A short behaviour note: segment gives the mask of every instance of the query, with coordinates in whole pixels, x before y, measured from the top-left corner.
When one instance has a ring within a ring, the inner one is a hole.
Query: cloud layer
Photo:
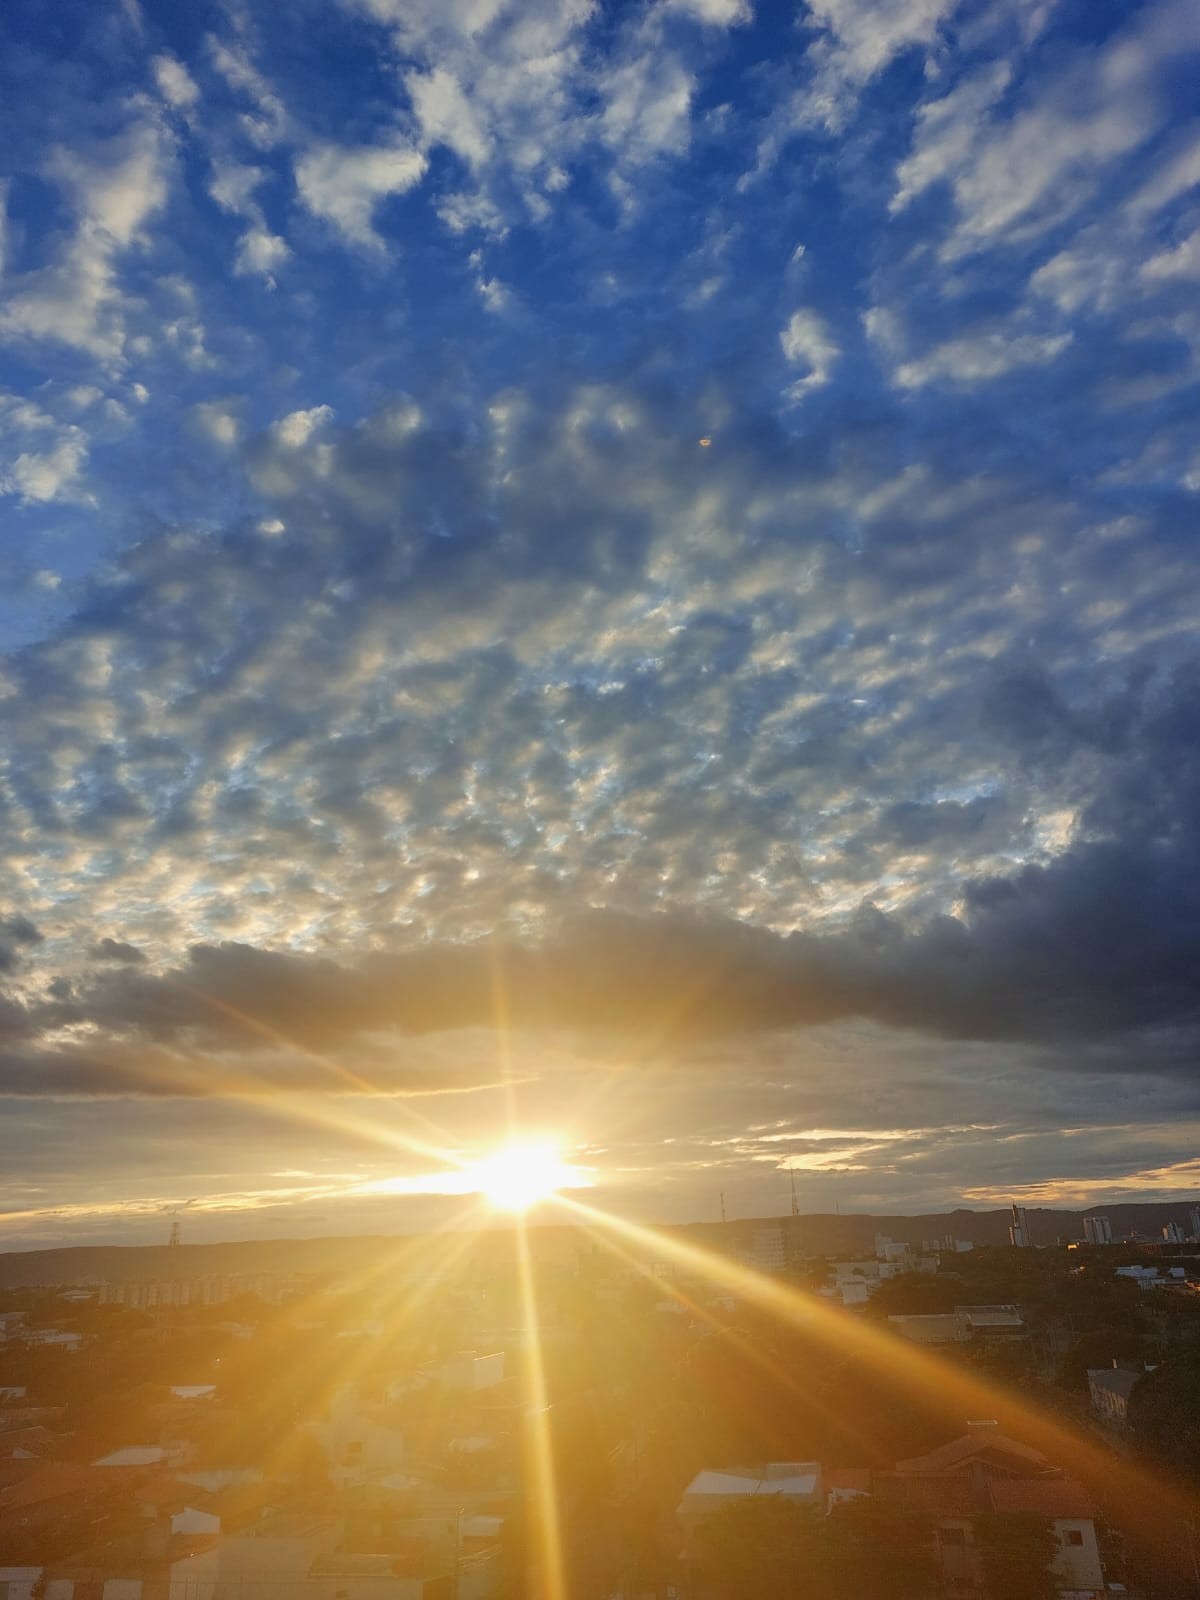
[[[0,1093],[98,1124],[93,1179],[120,1197],[118,1106],[286,1098],[447,1093],[445,1142],[482,1137],[503,1061],[519,1056],[528,1116],[567,1119],[615,1072],[607,1162],[637,1169],[638,1094],[680,1141],[729,1141],[748,1191],[824,1125],[854,1132],[871,1205],[921,1197],[874,1131],[986,1126],[1025,1141],[1069,1118],[1060,1084],[1086,1082],[1095,1132],[1071,1171],[1115,1180],[1171,1167],[1157,1133],[1116,1173],[1107,1128],[1163,1126],[1162,1106],[1189,1106],[1200,1025],[1200,738],[1195,644],[1200,133],[1184,111],[1200,45],[1193,7],[1154,0],[1102,19],[1082,4],[819,0],[793,18],[725,0],[611,9],[579,0],[358,1],[322,11],[300,44],[270,8],[206,12],[185,32],[166,7],[89,7],[52,35],[28,6],[3,69],[5,271],[0,319],[0,501],[16,535],[0,551]],[[861,1092],[827,1076],[825,1115],[804,1088],[816,1050],[851,1053]],[[979,1163],[967,1154],[929,1173],[927,1199],[952,1204]],[[1022,1145],[1027,1159],[995,1181],[1057,1182],[1051,1146]],[[790,1129],[782,1149],[745,1143],[755,1123]],[[677,1206],[705,1162],[689,1142]]]

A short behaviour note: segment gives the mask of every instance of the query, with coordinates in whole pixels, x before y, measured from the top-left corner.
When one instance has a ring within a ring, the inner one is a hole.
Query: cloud
[[[425,139],[431,144],[443,144],[455,152],[472,168],[480,168],[491,154],[491,142],[484,132],[470,102],[453,74],[444,68],[435,68],[427,73],[413,72],[406,77],[406,85],[417,120]]]
[[[382,244],[372,225],[375,207],[387,197],[407,192],[423,177],[427,160],[421,152],[401,143],[391,147],[351,148],[328,144],[308,148],[295,164],[296,183],[302,201],[313,214],[330,223],[350,244],[376,249]]]
[[[1148,259],[1141,268],[1142,275],[1148,279],[1161,281],[1180,278],[1188,280],[1200,280],[1200,230],[1196,230],[1177,245]]]
[[[0,919],[0,973],[8,973],[14,970],[27,952],[44,942],[40,930],[27,918],[18,914]]]
[[[268,176],[263,169],[226,159],[215,163],[208,191],[222,209],[246,220],[250,224],[239,239],[234,268],[238,275],[256,273],[274,286],[274,273],[289,257],[291,252],[286,240],[269,230],[261,207],[254,198],[255,192]]]
[[[1151,1175],[1176,1158],[1150,1121],[1193,1116],[1196,835],[1194,540],[1200,323],[1189,295],[1198,145],[1184,105],[1192,25],[1168,2],[1091,20],[1040,6],[817,4],[792,16],[721,0],[604,10],[584,0],[355,0],[303,38],[271,9],[218,18],[219,34],[151,78],[156,51],[47,47],[12,127],[0,476],[24,535],[0,550],[0,828],[8,902],[45,934],[37,948],[6,938],[0,1090],[11,1097],[10,1153],[84,1203],[75,1151],[113,1188],[158,1195],[175,1094],[252,1168],[270,1134],[237,1121],[297,1094],[332,1115],[369,1088],[375,1135],[406,1096],[460,1088],[446,1123],[465,1140],[496,1112],[495,977],[504,978],[528,1115],[562,1127],[602,1079],[647,1208],[651,1168],[684,1215],[713,1172],[768,1210],[778,1150],[793,1149],[814,1187],[845,1167],[859,1202],[953,1201],[966,1184]],[[1087,1137],[1054,1139],[1078,1112],[1085,1080]],[[311,1127],[287,1164],[312,1167]],[[68,1110],[34,1125],[44,1095]]]
[[[166,202],[171,145],[155,121],[137,121],[123,133],[84,155],[61,147],[50,156],[46,170],[75,201],[75,227],[52,260],[13,277],[0,310],[0,338],[48,340],[72,346],[111,365],[120,361],[125,348],[130,302],[119,286],[117,260],[137,241],[146,223]]]
[[[231,405],[230,401],[211,401],[202,403],[193,408],[192,419],[198,431],[214,444],[227,449],[235,445],[240,437],[241,425],[236,409],[236,404]]]
[[[785,359],[792,365],[802,365],[807,368],[806,374],[792,383],[788,391],[789,397],[798,401],[808,393],[827,384],[833,367],[841,352],[826,323],[815,311],[805,309],[793,313],[779,336]]]
[[[749,0],[667,0],[668,8],[689,16],[706,25],[727,27],[745,24],[752,20],[753,13]]]
[[[290,413],[275,424],[273,430],[275,437],[285,446],[291,449],[302,449],[317,429],[332,419],[334,411],[327,405],[320,405],[315,407]]]
[[[146,959],[145,954],[135,946],[106,936],[92,947],[91,954],[93,960],[126,964],[142,964]]]
[[[61,500],[75,500],[82,497],[81,478],[87,459],[87,448],[81,436],[62,438],[59,443],[47,452],[21,452],[0,476],[0,493],[17,496],[22,504],[46,503]]]
[[[160,94],[176,110],[187,110],[194,106],[200,98],[199,89],[185,67],[174,57],[165,54],[154,57],[152,67]]]
[[[1073,334],[1039,335],[989,331],[954,339],[935,346],[918,359],[902,362],[894,369],[893,382],[908,390],[941,380],[968,387],[1003,376],[1019,368],[1044,365],[1056,359],[1072,342]]]
[[[1176,54],[1200,49],[1200,30],[1193,7],[1175,0],[1140,9],[1120,32],[1091,53],[1080,52],[1048,80],[1027,85],[1005,116],[996,109],[1010,78],[1004,66],[995,64],[922,111],[914,151],[899,167],[893,207],[901,207],[936,181],[948,182],[957,216],[940,248],[943,259],[952,262],[1002,239],[1009,247],[1035,238],[1072,216],[1096,194],[1103,173],[1150,139],[1168,119],[1169,104],[1160,78]]]

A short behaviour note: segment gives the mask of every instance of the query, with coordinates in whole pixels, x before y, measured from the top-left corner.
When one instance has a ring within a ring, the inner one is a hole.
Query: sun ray
[[[624,1220],[561,1192],[554,1203],[628,1240],[632,1247],[666,1258],[727,1289],[785,1321],[802,1325],[826,1343],[831,1353],[853,1352],[874,1368],[918,1393],[955,1403],[964,1419],[989,1415],[998,1408],[1015,1419],[1024,1439],[1055,1461],[1065,1463],[1087,1480],[1122,1498],[1132,1524],[1156,1528],[1164,1511],[1184,1519],[1197,1515],[1197,1501],[1187,1491],[1125,1458],[1119,1462],[1079,1431],[1033,1407],[1015,1395],[841,1311],[825,1306],[818,1298],[685,1240],[669,1237],[661,1231]]]
[[[518,1212],[514,1232],[525,1334],[526,1414],[525,1434],[539,1523],[536,1571],[530,1575],[529,1600],[565,1600],[566,1590],[561,1534],[559,1499],[549,1415],[549,1406],[539,1317],[526,1220]]]
[[[478,1219],[478,1206],[476,1202],[419,1239],[411,1251],[400,1245],[337,1283],[339,1295],[366,1295],[380,1278],[397,1268],[397,1255],[404,1253],[403,1275],[398,1278],[390,1295],[374,1307],[386,1319],[407,1321],[424,1308],[470,1246],[475,1236],[467,1224]],[[378,1346],[370,1340],[349,1360],[343,1347],[326,1347],[322,1358],[312,1363],[309,1403],[313,1415],[320,1415],[337,1394],[354,1385],[378,1352]],[[283,1428],[267,1457],[267,1478],[285,1476],[307,1437],[301,1429]],[[300,1316],[316,1312],[325,1294],[324,1288],[313,1291],[297,1309]],[[413,1285],[413,1257],[428,1257],[428,1267]]]
[[[801,1383],[784,1367],[757,1347],[737,1329],[668,1280],[654,1279],[655,1287],[727,1342],[787,1394],[793,1395],[853,1436],[867,1454],[871,1453],[873,1442],[869,1434],[844,1415],[836,1414],[822,1402],[810,1384]],[[580,1225],[588,1236],[627,1265],[645,1273],[645,1265],[629,1250],[615,1241],[612,1237],[589,1222],[581,1221]]]

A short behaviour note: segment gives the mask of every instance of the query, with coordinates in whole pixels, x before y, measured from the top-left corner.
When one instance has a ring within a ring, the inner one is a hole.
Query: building
[[[908,1243],[894,1240],[881,1233],[876,1233],[874,1243],[875,1255],[878,1260],[905,1263],[912,1252],[912,1248]]]
[[[778,1462],[752,1467],[733,1467],[700,1471],[687,1486],[677,1508],[677,1516],[683,1532],[685,1559],[695,1559],[700,1552],[703,1527],[707,1518],[733,1505],[755,1496],[775,1496],[797,1505],[822,1507],[824,1503],[823,1473],[820,1462]]]
[[[1194,1206],[1190,1208],[1189,1217],[1190,1235],[1193,1242],[1200,1242],[1200,1206]]]
[[[782,1221],[757,1224],[752,1231],[750,1247],[741,1253],[743,1264],[760,1273],[773,1274],[783,1272],[788,1264],[785,1235]]]
[[[961,1318],[955,1312],[945,1313],[915,1314],[894,1314],[887,1317],[889,1329],[912,1343],[937,1345],[968,1342],[970,1335]]]
[[[214,1274],[188,1278],[179,1277],[102,1284],[98,1291],[99,1304],[118,1304],[142,1311],[161,1307],[213,1306],[249,1295],[269,1303],[277,1303],[297,1284],[294,1278],[272,1273],[240,1274]]]
[[[1115,1359],[1111,1367],[1099,1369],[1089,1369],[1087,1374],[1090,1400],[1093,1410],[1106,1422],[1115,1427],[1122,1428],[1128,1425],[1128,1402],[1133,1389],[1142,1375],[1141,1371],[1119,1367]]]
[[[1010,1244],[1014,1247],[1023,1248],[1031,1246],[1031,1239],[1028,1222],[1028,1215],[1026,1209],[1018,1206],[1014,1203],[1012,1207],[1012,1223],[1009,1229],[1009,1236]]]
[[[1163,1226],[1161,1231],[1164,1242],[1171,1244],[1182,1244],[1186,1242],[1186,1236],[1183,1228],[1179,1223],[1172,1221]]]
[[[1053,1566],[1060,1590],[1079,1600],[1103,1600],[1105,1584],[1090,1498],[1082,1485],[1058,1471],[1040,1452],[1002,1434],[994,1422],[969,1423],[966,1435],[926,1455],[897,1463],[893,1473],[872,1473],[871,1492],[901,1507],[923,1515],[933,1523],[938,1558],[947,1596],[978,1596],[982,1586],[982,1568],[975,1540],[975,1518],[988,1512],[1032,1514],[1046,1519],[1053,1531],[1057,1548]]]
[[[905,1314],[888,1315],[888,1323],[894,1332],[914,1343],[927,1344],[945,1344],[1024,1337],[1026,1330],[1020,1311],[1015,1305],[958,1306],[951,1313]]]
[[[1105,1245],[1113,1243],[1113,1232],[1109,1218],[1105,1216],[1085,1216],[1083,1225],[1086,1243],[1096,1246]]]

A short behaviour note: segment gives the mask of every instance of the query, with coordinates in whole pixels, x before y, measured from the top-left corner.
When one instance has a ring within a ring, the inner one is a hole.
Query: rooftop
[[[895,1467],[898,1474],[933,1474],[951,1472],[975,1459],[1000,1457],[1013,1469],[1025,1476],[1032,1476],[1049,1468],[1047,1458],[1038,1451],[995,1430],[979,1428],[925,1455],[900,1461]]]
[[[988,1486],[988,1492],[993,1508],[1000,1512],[1028,1512],[1052,1519],[1090,1520],[1094,1514],[1092,1503],[1084,1487],[1075,1480],[1064,1478],[993,1480]]]
[[[1127,1369],[1107,1367],[1099,1369],[1089,1369],[1087,1375],[1090,1384],[1111,1394],[1127,1399],[1138,1381],[1144,1375],[1140,1372]]]
[[[769,1463],[762,1467],[704,1470],[697,1474],[684,1491],[684,1500],[707,1497],[719,1498],[758,1495],[778,1495],[809,1499],[820,1493],[821,1469],[819,1462]]]

